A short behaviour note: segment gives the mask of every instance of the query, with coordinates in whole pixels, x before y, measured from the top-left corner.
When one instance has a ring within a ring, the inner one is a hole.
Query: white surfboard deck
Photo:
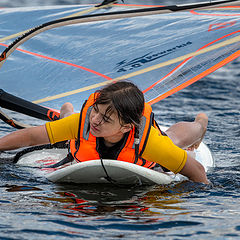
[[[168,184],[181,181],[188,179],[180,174],[175,174],[171,172],[165,173],[145,168],[138,165],[126,162],[114,160],[110,160],[104,159],[101,163],[101,160],[93,160],[80,163],[67,164],[58,168],[46,168],[46,166],[56,163],[66,156],[67,150],[65,149],[51,149],[47,150],[41,150],[32,152],[25,155],[16,163],[19,165],[38,168],[42,176],[44,176],[51,181],[57,183],[97,183],[101,184],[105,183],[109,183],[112,181],[107,180],[107,175],[111,178],[114,183],[119,184],[127,184],[132,185],[137,184],[141,185]],[[214,166],[214,161],[211,153],[208,147],[203,143],[201,143],[198,149],[192,153],[198,161],[202,163],[206,170]],[[102,165],[103,164],[107,172],[106,173]]]

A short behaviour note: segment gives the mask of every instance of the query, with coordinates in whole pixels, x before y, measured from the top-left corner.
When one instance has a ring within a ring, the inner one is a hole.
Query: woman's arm
[[[179,173],[187,177],[191,180],[195,182],[201,182],[206,184],[210,183],[209,182],[207,178],[205,170],[202,164],[200,163],[188,154],[186,163],[185,164],[181,171]]]
[[[74,114],[70,116],[53,122],[48,122],[44,125],[28,128],[21,130],[16,131],[5,136],[0,139],[0,151],[17,149],[18,148],[30,146],[46,144],[51,143],[51,144],[62,141],[73,139],[77,137],[79,121],[79,114]]]
[[[175,173],[180,173],[188,178],[193,181],[197,182],[208,183],[204,167],[196,160],[192,157],[184,150],[178,147],[173,143],[169,137],[159,134],[158,130],[152,127],[149,136],[147,144],[142,156],[145,159],[149,161],[155,162]]]
[[[13,132],[1,138],[0,139],[0,151],[11,150],[23,147],[38,145],[46,144],[50,143],[47,132],[44,124],[40,126],[27,128]]]

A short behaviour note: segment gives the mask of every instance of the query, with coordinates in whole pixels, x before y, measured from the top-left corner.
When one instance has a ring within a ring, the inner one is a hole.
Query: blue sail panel
[[[22,44],[10,55],[0,70],[1,88],[22,98],[50,107],[59,109],[64,102],[71,101],[77,111],[89,94],[111,82],[126,78],[137,84],[144,93],[147,102],[154,103],[189,85],[207,75],[236,58],[240,55],[239,23],[240,5],[233,7],[225,7],[219,8],[142,16],[77,24],[59,27],[42,32]],[[23,23],[17,28],[7,30],[8,36],[46,20],[51,20],[81,10],[80,8],[75,6],[65,7],[53,7],[40,9],[26,9],[19,12],[15,10],[0,10],[0,38],[6,37],[6,25],[3,21],[7,14],[15,15],[15,20],[21,18],[26,13]],[[12,41],[8,40],[0,43],[1,51]],[[102,12],[115,11],[115,7],[98,10]],[[83,6],[82,10],[92,8]],[[27,26],[27,22],[32,22],[31,26]],[[125,7],[117,7],[117,11]]]

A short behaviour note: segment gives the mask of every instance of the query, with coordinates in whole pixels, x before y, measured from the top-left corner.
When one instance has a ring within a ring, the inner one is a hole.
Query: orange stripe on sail
[[[104,78],[108,80],[109,80],[113,79],[103,74],[91,69],[84,67],[80,65],[75,64],[65,61],[50,57],[36,53],[25,50],[18,48],[15,49],[21,52],[36,56],[42,58],[53,61],[68,65],[74,67],[79,68],[86,71],[90,72]],[[7,47],[8,45],[1,43],[0,44],[0,45],[5,46]]]
[[[197,81],[204,77],[220,68],[228,63],[232,61],[240,56],[240,50],[239,50],[233,54],[220,62],[196,76],[184,83],[173,89],[150,101],[148,103],[152,105],[153,104],[175,93],[183,89]]]
[[[194,10],[192,10],[189,12],[195,15],[199,15],[210,16],[240,16],[240,14],[232,13],[234,14],[229,14],[225,13],[227,14],[221,13],[203,13],[197,12]]]

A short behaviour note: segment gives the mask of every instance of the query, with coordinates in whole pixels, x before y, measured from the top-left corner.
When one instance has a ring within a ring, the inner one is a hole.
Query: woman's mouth
[[[98,132],[100,130],[98,128],[91,124],[90,125],[90,129],[94,132]]]

